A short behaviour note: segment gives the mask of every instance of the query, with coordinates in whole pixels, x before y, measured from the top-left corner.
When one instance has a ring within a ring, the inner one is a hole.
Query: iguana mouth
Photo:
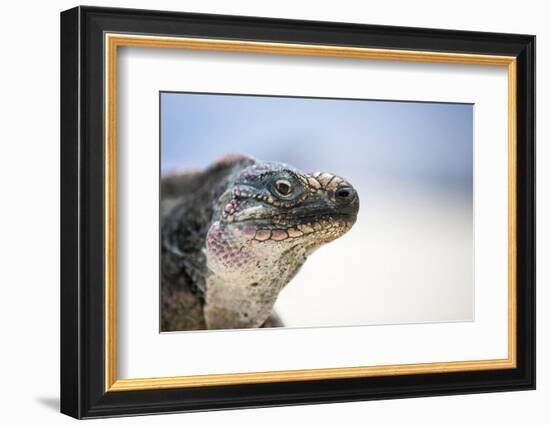
[[[344,220],[335,218],[334,216],[324,217],[316,217],[310,220],[305,220],[301,222],[288,225],[273,224],[264,226],[259,224],[252,240],[261,242],[269,240],[281,241],[289,239],[289,240],[310,236],[322,235],[324,237],[318,237],[317,243],[321,243],[326,241],[326,239],[335,239],[349,230],[355,221],[355,217],[348,215]],[[310,243],[315,246],[315,240]]]
[[[353,223],[356,218],[356,213],[350,212],[336,212],[329,211],[325,212],[321,212],[304,215],[290,215],[268,216],[263,217],[259,216],[246,216],[241,218],[239,215],[235,215],[233,222],[236,223],[256,223],[259,225],[272,225],[275,229],[277,226],[294,225],[321,222],[326,220],[335,221],[349,221]]]
[[[245,235],[245,239],[250,243],[272,241],[280,241],[304,243],[308,246],[316,246],[337,238],[345,233],[352,227],[356,220],[356,214],[348,213],[335,213],[331,212],[288,217],[275,217],[271,218],[239,220],[231,224],[239,234]]]

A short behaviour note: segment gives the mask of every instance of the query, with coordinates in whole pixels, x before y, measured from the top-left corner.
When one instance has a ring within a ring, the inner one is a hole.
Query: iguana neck
[[[251,233],[246,225],[236,227],[237,231],[225,232],[224,223],[216,222],[210,229],[207,239],[208,248],[207,263],[209,272],[206,281],[206,287],[204,313],[208,329],[227,328],[244,328],[259,327],[266,321],[281,290],[294,276],[306,259],[306,248],[302,246],[289,247],[275,242],[268,244],[256,244]],[[225,252],[221,256],[220,251]]]

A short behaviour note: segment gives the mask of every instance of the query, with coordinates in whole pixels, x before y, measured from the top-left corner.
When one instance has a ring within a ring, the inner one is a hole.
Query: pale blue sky
[[[473,106],[468,104],[454,104],[356,100],[346,100],[173,93],[161,93],[161,170],[163,174],[177,170],[204,168],[226,153],[243,153],[262,159],[286,162],[306,171],[325,170],[344,176],[354,184],[418,191],[434,190],[469,199],[472,193]]]

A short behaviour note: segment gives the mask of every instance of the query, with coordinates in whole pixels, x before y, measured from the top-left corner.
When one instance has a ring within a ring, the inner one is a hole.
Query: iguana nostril
[[[344,187],[336,190],[335,195],[335,196],[338,201],[345,202],[351,202],[355,196],[355,192],[352,188],[348,187]]]

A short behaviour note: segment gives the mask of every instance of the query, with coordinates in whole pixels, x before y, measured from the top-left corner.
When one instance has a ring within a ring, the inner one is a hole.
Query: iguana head
[[[326,172],[308,174],[288,165],[275,162],[256,162],[234,175],[227,189],[217,200],[206,242],[208,275],[205,308],[206,321],[209,328],[236,328],[261,326],[269,315],[280,291],[292,278],[309,255],[320,246],[341,236],[349,230],[355,223],[359,207],[359,200],[356,190],[342,178]]]

